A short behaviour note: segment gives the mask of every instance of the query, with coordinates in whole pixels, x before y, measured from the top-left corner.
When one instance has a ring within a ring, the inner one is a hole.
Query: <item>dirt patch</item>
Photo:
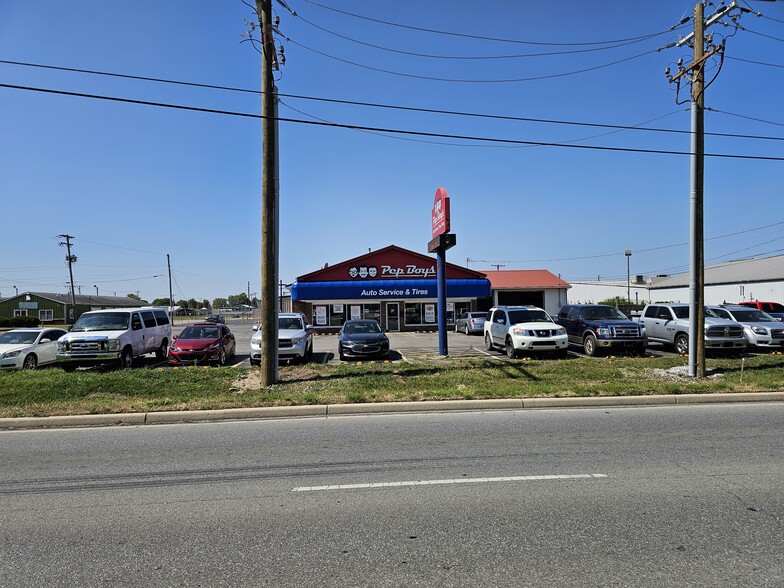
[[[668,369],[652,368],[647,368],[642,371],[645,375],[661,381],[685,383],[698,383],[700,379],[688,375],[688,366],[677,366]],[[717,379],[725,376],[723,371],[719,370],[708,370],[705,377],[708,379]]]

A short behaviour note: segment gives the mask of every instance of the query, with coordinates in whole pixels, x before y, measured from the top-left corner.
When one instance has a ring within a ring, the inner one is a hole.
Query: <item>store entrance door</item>
[[[400,330],[399,315],[399,303],[387,303],[386,308],[386,320],[387,330],[393,332],[397,332]]]

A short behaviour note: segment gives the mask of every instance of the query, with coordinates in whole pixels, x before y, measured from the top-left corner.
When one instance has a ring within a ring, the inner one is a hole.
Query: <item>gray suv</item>
[[[658,342],[674,346],[677,353],[683,355],[688,353],[689,337],[689,305],[681,303],[658,303],[646,305],[640,318],[640,323],[644,326],[649,341]],[[704,335],[705,349],[718,349],[740,351],[746,350],[747,344],[742,325],[737,322],[718,317],[710,308],[705,308],[705,316]]]

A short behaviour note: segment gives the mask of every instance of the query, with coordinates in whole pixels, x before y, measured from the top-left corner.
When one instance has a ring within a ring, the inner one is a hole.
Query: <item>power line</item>
[[[472,79],[450,78],[420,75],[374,67],[335,56],[300,43],[284,35],[286,41],[309,51],[336,61],[364,69],[401,77],[431,81],[458,83],[496,84],[505,83],[515,83],[558,78],[594,71],[629,61],[658,52],[658,48],[621,59],[595,66],[565,72],[520,78],[486,79]]]
[[[357,14],[321,4],[312,0],[303,0],[310,4],[328,10],[356,18],[380,24],[422,32],[480,40],[507,43],[546,46],[585,46],[611,44],[632,41],[650,39],[671,32],[680,25],[684,23],[683,20],[677,25],[666,30],[636,37],[603,41],[564,43],[525,41],[521,40],[491,37],[440,30],[420,27],[387,21]]]
[[[748,59],[730,56],[725,56],[725,59],[728,59],[738,61],[760,65],[779,68],[784,68],[784,65],[757,61]]]
[[[705,108],[707,110],[721,114],[732,116],[763,123],[768,124],[779,126],[784,126],[784,123],[781,123],[758,118],[743,115],[729,112],[709,107]],[[706,135],[709,133],[705,133]]]
[[[428,108],[319,97],[296,94],[279,93],[278,97],[282,97],[312,101],[402,111],[498,120],[588,127],[679,134],[691,134],[689,130],[645,127],[638,125],[634,126],[526,117]],[[103,71],[6,60],[0,59],[0,64],[5,64],[62,71],[162,83],[261,95],[261,90],[152,77]],[[779,141],[784,139],[780,137],[710,132],[705,132],[706,136],[767,140]]]
[[[364,41],[339,33],[310,21],[298,13],[293,14],[301,21],[315,28],[333,36],[367,47],[402,55],[432,59],[445,60],[502,60],[567,55],[595,52],[608,50],[626,46],[644,41],[652,37],[646,37],[606,46],[583,49],[577,49],[523,54],[471,56],[445,55],[438,55],[401,50]]]
[[[615,152],[680,155],[692,155],[687,151],[681,151],[589,145],[583,145],[538,141],[530,141],[418,131],[315,121],[310,121],[280,117],[266,117],[262,115],[214,109],[106,96],[0,83],[0,87],[59,95],[85,98],[180,110],[257,119],[267,118],[284,122],[335,128],[373,131],[385,133],[394,133],[403,135],[433,137],[465,140],[482,141],[501,144],[534,145]],[[784,161],[784,157],[718,153],[704,153],[706,157],[733,159],[771,161]],[[153,252],[145,252],[157,255],[162,254]]]

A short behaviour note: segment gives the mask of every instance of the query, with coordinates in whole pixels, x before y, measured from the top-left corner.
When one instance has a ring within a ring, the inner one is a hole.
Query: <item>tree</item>
[[[126,296],[129,298],[136,300],[141,300],[140,296],[137,295],[133,293],[128,293]]]
[[[211,308],[211,306],[209,300],[205,299],[201,302],[202,309],[203,308],[207,309]]]
[[[220,298],[215,298],[212,303],[212,308],[217,309],[225,307],[229,304],[226,298],[222,298],[218,297]]]
[[[199,303],[196,299],[192,298],[187,300],[187,304],[189,309],[194,310],[198,310],[199,308]]]
[[[186,310],[190,308],[187,301],[183,299],[176,301],[176,306],[178,306]]]
[[[167,306],[167,307],[171,305],[171,300],[168,298],[156,298],[152,303],[153,306]]]
[[[250,301],[246,293],[242,293],[235,295],[229,295],[228,300],[228,305],[233,308],[238,307],[241,305],[250,305]]]

